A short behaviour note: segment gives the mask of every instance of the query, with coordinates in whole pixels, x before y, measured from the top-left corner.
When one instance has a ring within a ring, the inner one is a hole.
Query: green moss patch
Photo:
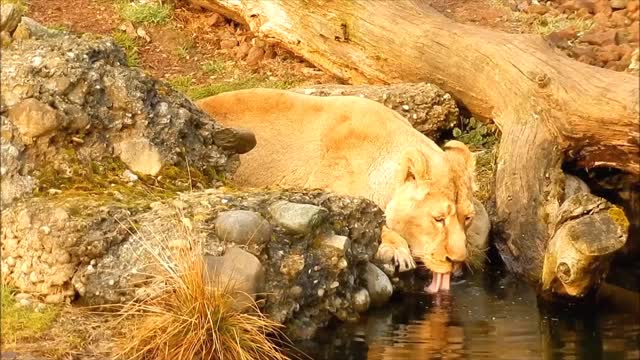
[[[99,161],[81,161],[74,149],[64,149],[59,159],[43,165],[33,174],[38,181],[38,187],[34,193],[35,196],[50,197],[57,201],[68,205],[71,215],[78,216],[85,214],[87,208],[107,204],[131,210],[135,213],[148,207],[152,202],[175,197],[177,193],[197,189],[209,188],[222,178],[212,169],[199,170],[194,168],[185,169],[171,165],[163,167],[156,176],[137,174],[138,180],[132,182],[122,174],[129,168],[123,162],[116,158],[105,158]]]
[[[48,305],[42,312],[38,312],[29,307],[23,307],[17,304],[14,296],[15,292],[6,286],[0,287],[1,293],[1,306],[2,344],[8,344],[39,337],[44,332],[50,328],[59,314],[59,307]]]

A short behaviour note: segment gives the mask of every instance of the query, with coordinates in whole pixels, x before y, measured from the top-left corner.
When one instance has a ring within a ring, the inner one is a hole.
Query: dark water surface
[[[355,324],[337,324],[318,335],[314,340],[295,344],[298,348],[316,360],[331,359],[506,359],[640,359],[640,314],[626,307],[603,301],[596,304],[578,306],[567,304],[548,306],[538,302],[534,290],[517,278],[494,270],[491,274],[467,274],[464,281],[453,285],[450,296],[418,294],[406,296],[370,313],[367,318]]]

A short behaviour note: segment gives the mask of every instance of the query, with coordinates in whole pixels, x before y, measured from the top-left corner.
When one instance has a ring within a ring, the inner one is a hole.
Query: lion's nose
[[[445,259],[450,262],[463,262],[466,258],[466,251],[458,251],[456,252],[450,252],[450,253],[446,255]]]

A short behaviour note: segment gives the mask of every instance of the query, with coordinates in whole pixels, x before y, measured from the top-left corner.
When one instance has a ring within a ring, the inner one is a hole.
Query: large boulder
[[[2,154],[2,206],[6,207],[15,200],[31,194],[45,194],[50,191],[84,188],[110,190],[109,178],[117,178],[126,170],[152,178],[149,183],[154,185],[170,185],[184,189],[211,187],[221,178],[235,171],[238,165],[238,155],[256,144],[252,135],[221,126],[193,105],[191,101],[165,84],[149,78],[139,70],[127,67],[123,50],[110,39],[87,34],[80,36],[48,30],[24,16],[19,24],[27,29],[23,40],[15,38],[9,46],[3,49],[0,85],[1,140]],[[13,26],[15,10],[9,10],[3,5],[3,22]]]
[[[286,324],[288,335],[297,338],[311,336],[316,328],[325,324],[334,316],[342,320],[355,320],[368,306],[368,299],[361,293],[367,286],[367,269],[377,250],[383,218],[382,211],[373,203],[361,198],[343,197],[320,191],[266,190],[236,190],[225,187],[181,194],[173,198],[158,201],[154,198],[140,199],[125,193],[121,200],[70,191],[24,200],[3,211],[2,256],[2,279],[26,292],[57,296],[60,300],[77,297],[79,303],[95,305],[124,302],[153,293],[153,274],[156,261],[152,255],[164,249],[176,251],[189,243],[179,228],[187,228],[191,240],[203,244],[202,254],[210,259],[211,264],[229,264],[229,252],[239,248],[254,256],[260,264],[247,259],[241,277],[241,290],[258,293],[262,310],[273,319]],[[217,226],[235,222],[233,215],[253,228],[245,231],[246,236],[270,230],[271,238],[254,241],[240,239],[240,235],[220,237]],[[325,215],[306,217],[308,223],[302,224],[300,215],[295,211],[273,215],[273,205],[304,209],[315,209]],[[301,225],[294,231],[286,225],[292,223]],[[251,218],[265,221],[246,221]]]

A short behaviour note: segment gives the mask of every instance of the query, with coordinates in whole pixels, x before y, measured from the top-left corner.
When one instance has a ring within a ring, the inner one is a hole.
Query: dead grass
[[[121,307],[117,326],[122,329],[116,340],[115,359],[176,359],[209,359],[251,359],[284,360],[289,358],[280,351],[271,335],[280,333],[282,325],[268,319],[260,311],[254,302],[245,311],[235,308],[231,283],[222,287],[212,287],[207,279],[205,261],[201,254],[201,246],[190,233],[186,226],[179,226],[182,230],[173,235],[143,239],[139,232],[137,236],[142,246],[154,260],[157,273],[150,275],[157,286],[154,295],[139,298]],[[167,244],[172,243],[172,237],[181,241],[184,246],[170,251]],[[161,251],[153,250],[157,245]]]
[[[552,16],[547,14],[536,18],[533,23],[532,29],[536,33],[546,36],[554,32],[573,27],[577,33],[583,33],[592,29],[595,24],[593,20],[589,19],[579,18],[569,19],[567,15]]]

